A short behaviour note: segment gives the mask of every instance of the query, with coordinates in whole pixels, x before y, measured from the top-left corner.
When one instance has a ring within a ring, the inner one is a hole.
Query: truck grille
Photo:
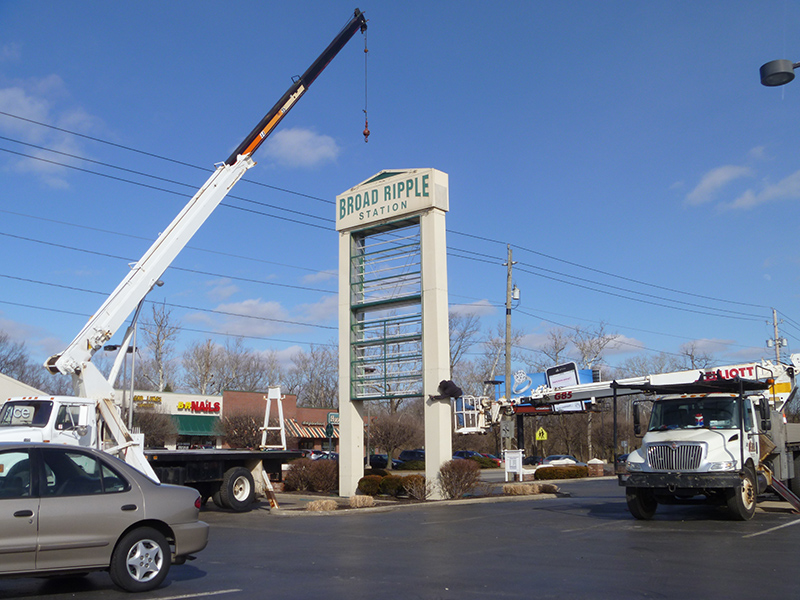
[[[667,443],[663,444],[652,444],[648,446],[647,453],[648,463],[653,470],[666,470],[689,471],[698,469],[700,465],[702,456],[702,446],[697,444],[676,444]]]

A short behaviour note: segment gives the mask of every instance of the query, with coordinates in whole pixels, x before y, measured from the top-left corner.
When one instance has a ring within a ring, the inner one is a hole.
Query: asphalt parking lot
[[[317,598],[324,599],[385,598],[459,599],[468,598],[664,598],[699,599],[760,597],[796,597],[800,589],[790,567],[800,558],[800,517],[777,505],[759,510],[752,522],[730,522],[722,510],[704,506],[661,507],[653,522],[635,521],[627,512],[622,491],[612,478],[561,483],[569,497],[406,507],[387,511],[347,511],[309,516],[287,511],[269,513],[264,504],[249,513],[237,514],[208,507],[201,517],[211,525],[210,545],[192,562],[172,569],[164,587],[146,596],[155,600],[217,597],[223,600],[259,598]],[[77,579],[38,580],[34,579],[0,580],[0,598],[111,599],[134,597],[114,589],[107,575],[99,573]]]

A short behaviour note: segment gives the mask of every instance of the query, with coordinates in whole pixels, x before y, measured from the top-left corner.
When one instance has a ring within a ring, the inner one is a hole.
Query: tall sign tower
[[[450,379],[445,215],[449,208],[448,175],[435,169],[384,170],[336,197],[336,227],[339,234],[339,336],[340,496],[354,495],[364,471],[364,401],[395,402],[415,398],[424,399],[426,467],[427,482],[436,482],[440,466],[452,458],[450,401],[435,398],[440,381]],[[434,497],[442,497],[437,485],[433,492]]]

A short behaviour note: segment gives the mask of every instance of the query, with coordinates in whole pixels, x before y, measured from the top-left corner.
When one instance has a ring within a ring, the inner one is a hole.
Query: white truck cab
[[[0,441],[17,441],[46,442],[93,447],[97,445],[97,430],[95,414],[96,401],[88,399],[65,396],[40,396],[38,397],[11,398],[0,407]]]

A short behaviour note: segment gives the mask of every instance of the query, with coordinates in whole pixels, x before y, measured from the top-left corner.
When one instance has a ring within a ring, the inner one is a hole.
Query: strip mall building
[[[134,413],[142,411],[155,411],[170,415],[175,423],[177,432],[175,439],[167,442],[167,448],[183,448],[224,447],[219,425],[222,418],[238,415],[248,415],[263,423],[266,406],[266,393],[254,392],[226,391],[220,396],[138,391],[134,393]],[[339,428],[337,410],[327,409],[298,407],[296,395],[285,395],[281,401],[288,449],[328,449],[328,439],[325,426],[330,422],[334,423],[332,441],[334,451],[338,451]],[[270,412],[270,425],[275,425],[279,415],[277,403],[273,400]]]

